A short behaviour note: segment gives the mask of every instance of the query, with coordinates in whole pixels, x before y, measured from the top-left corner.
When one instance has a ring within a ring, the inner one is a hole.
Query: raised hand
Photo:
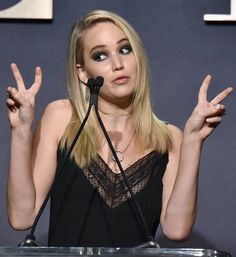
[[[35,98],[41,86],[42,80],[42,72],[40,67],[35,67],[35,77],[34,82],[30,88],[26,89],[24,81],[16,64],[12,63],[11,68],[16,82],[17,88],[11,87],[7,87],[8,100],[7,98],[8,113],[10,124],[12,128],[15,128],[22,125],[31,126],[34,118]]]
[[[221,123],[222,117],[225,113],[225,106],[221,103],[233,90],[232,86],[225,89],[209,102],[208,103],[207,96],[207,92],[209,85],[211,81],[211,76],[209,75],[204,79],[200,88],[198,98],[198,102],[196,106],[188,120],[187,120],[184,132],[198,137],[198,139],[203,140],[212,133],[215,128]]]

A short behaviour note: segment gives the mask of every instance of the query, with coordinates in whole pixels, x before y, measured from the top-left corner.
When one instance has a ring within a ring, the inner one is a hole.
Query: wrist
[[[183,132],[183,136],[182,143],[187,144],[191,144],[189,145],[195,146],[193,145],[199,146],[201,147],[204,141],[201,136],[197,133],[188,133],[188,132],[184,130]]]
[[[32,126],[27,124],[28,125],[23,125],[12,128],[12,136],[15,136],[21,138],[29,138],[27,137],[32,136]]]

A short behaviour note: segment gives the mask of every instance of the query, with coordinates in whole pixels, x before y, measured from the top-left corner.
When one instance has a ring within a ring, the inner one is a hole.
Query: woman
[[[8,206],[10,223],[14,229],[26,229],[30,227],[53,181],[63,162],[66,151],[70,146],[87,110],[89,95],[86,85],[89,77],[104,76],[104,84],[100,91],[98,105],[99,111],[129,182],[143,213],[150,235],[154,236],[160,222],[164,234],[171,240],[185,240],[190,234],[195,220],[197,205],[197,191],[198,171],[202,144],[207,136],[216,128],[225,112],[225,108],[221,103],[232,91],[231,87],[227,88],[208,103],[207,98],[207,91],[211,78],[209,74],[203,81],[199,93],[197,106],[187,121],[183,133],[177,127],[160,121],[152,111],[150,103],[148,67],[142,43],[135,31],[125,20],[113,13],[105,11],[93,11],[76,24],[71,32],[68,67],[68,78],[69,100],[60,100],[50,103],[45,110],[33,136],[31,128],[34,116],[35,98],[41,86],[42,72],[38,66],[35,72],[35,83],[27,90],[16,64],[11,65],[18,88],[9,87],[7,91],[9,95],[7,102],[9,110],[9,118],[12,130],[12,137],[8,192]],[[51,205],[49,235],[49,245],[68,246],[134,246],[146,241],[144,230],[119,170],[94,113],[92,113],[79,140],[76,145],[51,197]]]

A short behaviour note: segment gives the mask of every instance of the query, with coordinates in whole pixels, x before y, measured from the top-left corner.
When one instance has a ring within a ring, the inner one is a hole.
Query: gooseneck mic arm
[[[159,246],[154,240],[152,236],[151,236],[149,232],[144,218],[140,207],[136,199],[132,189],[123,169],[115,150],[110,139],[105,127],[100,116],[98,109],[98,96],[100,88],[103,84],[104,80],[102,77],[98,77],[97,76],[96,81],[91,81],[90,86],[89,84],[90,92],[90,101],[92,105],[94,105],[96,115],[105,137],[108,143],[110,149],[114,157],[126,185],[137,210],[139,216],[144,229],[145,234],[147,239],[147,242],[136,247],[156,247],[158,248]]]
[[[148,242],[151,241],[153,242],[154,241],[153,237],[149,234],[147,226],[144,218],[142,214],[142,212],[138,203],[136,200],[135,196],[128,180],[122,167],[118,157],[114,148],[107,132],[98,111],[98,108],[95,104],[95,110],[98,120],[108,144],[113,156],[114,156],[116,162],[118,166],[122,176],[130,194],[133,201],[139,214],[140,219],[142,223]]]
[[[36,241],[34,233],[39,220],[47,204],[56,184],[61,175],[64,168],[76,143],[86,123],[90,113],[93,105],[98,102],[97,101],[98,95],[99,90],[103,83],[103,78],[101,77],[97,77],[96,79],[92,78],[88,80],[87,85],[89,87],[90,91],[90,100],[88,109],[84,119],[80,126],[78,131],[71,145],[66,154],[65,158],[61,167],[56,176],[38,212],[35,219],[30,231],[30,233],[26,235],[25,240],[19,243],[18,246],[23,247],[36,247],[41,245]]]
[[[129,192],[136,208],[142,224],[144,229],[145,234],[147,239],[147,242],[137,246],[137,248],[150,247],[160,248],[159,247],[159,245],[155,242],[153,238],[150,234],[148,230],[147,225],[144,218],[140,207],[136,199],[132,189],[128,180],[123,169],[119,159],[115,150],[110,139],[105,127],[103,123],[99,113],[98,108],[97,99],[94,103],[95,111],[98,121],[101,127],[108,144],[113,156],[114,156],[116,162],[118,166],[126,186],[127,186]]]

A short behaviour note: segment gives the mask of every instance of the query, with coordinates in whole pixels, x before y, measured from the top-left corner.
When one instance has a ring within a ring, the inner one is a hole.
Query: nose
[[[112,67],[113,71],[118,71],[123,69],[124,67],[123,62],[121,56],[117,55],[114,55],[112,58]]]

